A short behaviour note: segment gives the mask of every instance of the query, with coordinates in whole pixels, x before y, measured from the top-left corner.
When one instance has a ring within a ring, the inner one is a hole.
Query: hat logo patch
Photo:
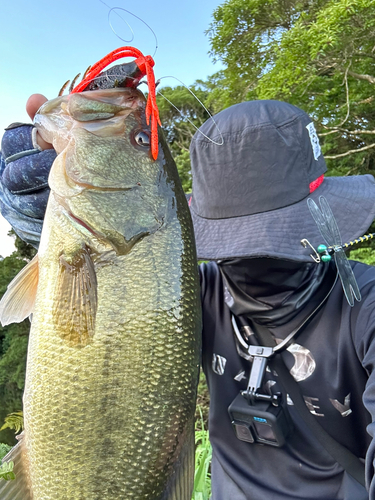
[[[313,123],[313,121],[306,126],[306,128],[308,131],[314,157],[315,160],[319,160],[318,159],[321,154],[321,149],[315,127]]]

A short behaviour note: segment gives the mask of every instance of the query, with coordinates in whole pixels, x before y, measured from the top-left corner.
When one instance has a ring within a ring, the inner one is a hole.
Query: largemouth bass
[[[38,254],[9,286],[0,306],[2,324],[18,321],[33,312],[28,352],[24,407],[25,426],[24,437],[7,459],[15,459],[16,482],[0,482],[0,499],[69,500],[190,500],[194,473],[194,413],[200,349],[200,306],[197,264],[190,214],[172,157],[159,130],[159,153],[156,161],[150,156],[149,130],[145,122],[145,98],[137,89],[125,88],[93,91],[56,98],[42,106],[34,120],[44,140],[53,144],[58,154],[51,171],[49,181],[51,190]]]

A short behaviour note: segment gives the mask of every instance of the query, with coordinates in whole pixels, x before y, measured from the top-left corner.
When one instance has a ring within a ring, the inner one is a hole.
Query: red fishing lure
[[[160,121],[158,108],[156,103],[155,78],[153,69],[154,61],[151,56],[144,56],[141,51],[133,47],[125,46],[114,50],[92,66],[84,78],[79,84],[75,86],[71,93],[75,93],[82,92],[99,73],[111,63],[121,58],[128,57],[136,57],[135,63],[143,74],[143,76],[147,76],[147,81],[149,90],[146,108],[146,119],[148,125],[151,118],[151,149],[152,157],[156,160],[158,153],[158,143],[157,124],[161,125]]]

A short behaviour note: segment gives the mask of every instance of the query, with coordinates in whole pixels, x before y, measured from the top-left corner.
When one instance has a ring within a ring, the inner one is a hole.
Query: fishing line
[[[134,40],[135,36],[134,32],[130,24],[117,12],[116,12],[116,8],[112,8],[109,10],[108,17],[108,22],[112,31],[120,40],[125,42],[126,43],[130,43]],[[116,31],[111,22],[110,17],[112,12],[116,13],[117,16],[126,24],[131,32],[131,39],[125,39],[120,36]]]
[[[167,101],[180,115],[183,119],[188,121],[194,128],[197,131],[208,140],[214,144],[220,146],[224,145],[224,140],[221,131],[214,118],[206,107],[201,101],[187,85],[177,78],[173,76],[166,76],[161,78],[156,82],[156,86],[163,79],[172,78],[178,81],[181,85],[187,89],[203,108],[207,113],[214,124],[220,136],[221,140],[220,143],[214,140],[205,134],[187,117],[183,115],[182,111],[178,108],[165,96],[159,91],[156,92]],[[86,81],[91,83],[96,80],[105,80],[113,82],[116,77],[120,78],[124,78],[124,74],[118,73],[119,74],[114,73],[110,74],[100,74]],[[142,84],[147,84],[147,80],[141,80],[136,87],[138,87]],[[136,81],[136,78],[129,75],[125,77]],[[106,90],[104,89],[97,89],[100,90]]]
[[[156,53],[158,49],[158,40],[156,35],[153,29],[141,18],[134,14],[130,11],[120,7],[111,7],[102,0],[98,0],[103,4],[109,9],[108,16],[108,22],[111,29],[114,34],[122,41],[126,43],[130,43],[134,40],[135,36],[134,32],[131,26],[117,11],[122,11],[127,13],[134,17],[143,23],[152,33],[154,37],[155,41],[155,48],[154,52],[152,56],[154,58]],[[113,26],[110,18],[113,11],[128,27],[132,34],[132,38],[129,40],[123,38],[118,34]]]
[[[213,122],[221,138],[221,142],[217,142],[212,139],[205,134],[199,129],[196,126],[189,118],[184,116],[181,110],[176,107],[172,102],[159,91],[157,89],[157,94],[161,95],[171,106],[178,111],[182,118],[186,119],[199,133],[211,142],[216,145],[221,146],[224,144],[224,140],[221,131],[214,118],[209,111],[205,106],[189,87],[185,85],[182,81],[177,78],[173,76],[166,76],[161,78],[155,83],[157,84],[163,79],[168,78],[172,78],[176,80],[188,90],[203,108],[208,114],[210,118]]]

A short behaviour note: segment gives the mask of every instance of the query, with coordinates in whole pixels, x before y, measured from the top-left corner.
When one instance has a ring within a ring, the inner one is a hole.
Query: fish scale
[[[181,332],[189,329],[189,316],[179,309],[176,315],[170,313],[170,305],[176,302],[175,295],[171,296],[163,282],[163,293],[146,293],[154,288],[158,276],[150,276],[148,262],[153,261],[153,267],[166,266],[165,253],[160,251],[162,243],[144,239],[130,255],[121,257],[120,262],[101,269],[98,273],[99,304],[96,321],[96,331],[101,332],[90,346],[72,352],[51,330],[45,328],[37,346],[30,344],[28,363],[28,380],[32,381],[35,376],[43,390],[34,395],[27,384],[25,404],[25,422],[30,431],[26,443],[35,441],[41,448],[33,474],[39,479],[32,481],[35,498],[110,499],[122,494],[135,499],[156,499],[158,484],[164,485],[163,468],[153,472],[155,476],[147,491],[143,491],[140,485],[152,469],[152,463],[157,457],[157,451],[173,457],[173,449],[177,444],[176,436],[184,431],[184,417],[191,412],[191,402],[194,398],[196,378],[191,376],[191,360],[198,360],[195,340]],[[80,470],[84,478],[87,468],[96,470],[93,482],[80,489],[80,473],[68,490],[62,489],[61,470],[71,467],[70,475]],[[53,325],[52,318],[48,317],[52,307],[53,295],[42,304],[37,303],[36,308],[41,311],[33,321],[33,329],[38,330],[39,321]],[[193,294],[185,284],[184,302],[188,310],[197,305]],[[169,228],[164,249],[181,240],[181,235]],[[131,400],[135,408],[125,408],[119,412],[118,402]],[[107,483],[109,473],[116,478],[117,489]],[[171,277],[170,283],[177,282],[181,287],[181,274]],[[57,272],[46,266],[46,280]],[[124,477],[127,490],[122,492],[120,477]],[[77,440],[81,434],[86,437],[85,442],[81,439],[81,446],[77,446]],[[138,407],[142,406],[143,418],[137,418]],[[117,294],[108,283],[117,283]],[[159,248],[159,255],[153,256],[153,248]],[[52,430],[55,418],[58,426],[56,431]],[[70,406],[69,411],[63,409],[68,400]],[[120,324],[112,319],[121,315]],[[97,378],[97,383],[92,388],[92,378]],[[163,348],[166,339],[170,348]],[[135,272],[132,260],[138,264]],[[151,392],[157,379],[156,391]],[[44,496],[46,491],[51,491],[50,496]],[[71,371],[72,365],[80,368]],[[144,304],[140,310],[140,299]],[[45,432],[49,426],[52,432]],[[69,449],[68,440],[73,444]],[[88,452],[92,448],[91,458]],[[91,415],[90,408],[95,408]]]
[[[51,172],[51,187],[57,191],[49,200],[39,252],[39,280],[30,336],[24,404],[25,426],[24,446],[29,463],[27,472],[33,500],[61,499],[68,500],[190,500],[194,470],[194,414],[200,350],[200,306],[197,264],[190,215],[174,164],[164,145],[156,162],[132,144],[128,131],[144,125],[142,120],[144,105],[139,92],[132,90],[141,101],[134,113],[118,118],[116,124],[117,144],[126,143],[118,157],[112,152],[113,178],[130,187],[129,191],[102,191],[97,185],[80,190],[59,164]],[[94,136],[89,142],[91,131],[67,134],[66,142],[59,134],[58,142],[66,147],[66,157],[73,158],[86,154],[86,162],[95,173],[100,167],[100,145],[106,138]],[[87,304],[94,303],[91,293],[93,277],[80,271],[91,259],[95,270],[97,305],[93,333],[87,317]],[[44,119],[55,113],[64,97],[40,113],[41,128],[47,128]],[[81,174],[86,184],[91,179],[88,170],[76,163],[73,176]],[[118,243],[122,238],[128,241],[132,232],[143,231],[131,246]],[[77,272],[81,281],[68,289],[61,287]],[[131,89],[112,90],[117,107],[121,94]],[[81,303],[71,301],[79,288]],[[100,102],[101,93],[93,90],[92,95]],[[136,212],[131,205],[135,198],[139,208]],[[105,187],[116,187],[107,179]]]

